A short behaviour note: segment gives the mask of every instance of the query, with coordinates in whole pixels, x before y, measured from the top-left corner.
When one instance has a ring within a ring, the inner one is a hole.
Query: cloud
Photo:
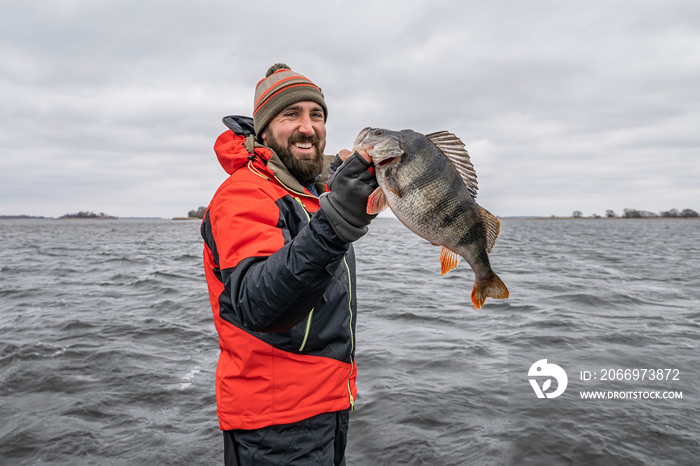
[[[462,137],[471,153],[480,181],[479,202],[498,215],[567,215],[578,209],[587,214],[628,207],[654,211],[693,207],[700,194],[699,136],[700,8],[693,2],[613,1],[572,4],[568,2],[384,1],[347,1],[251,2],[81,1],[7,2],[1,10],[0,49],[0,214],[60,215],[72,210],[95,210],[121,216],[177,216],[206,203],[225,176],[212,152],[213,141],[225,128],[220,121],[225,114],[251,114],[253,87],[272,63],[284,61],[322,86],[329,106],[328,151],[349,147],[360,129],[368,125],[428,132],[447,129]]]

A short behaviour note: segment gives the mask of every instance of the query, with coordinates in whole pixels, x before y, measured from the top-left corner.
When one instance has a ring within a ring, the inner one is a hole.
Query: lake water
[[[376,219],[367,235],[357,242],[359,314],[357,328],[358,400],[351,418],[347,456],[350,465],[697,465],[700,447],[700,220],[559,220],[503,219],[501,234],[491,255],[492,265],[511,291],[509,300],[488,300],[480,311],[470,304],[473,273],[464,261],[444,278],[440,273],[439,249],[416,237],[395,219]],[[0,220],[0,465],[126,465],[139,464],[206,465],[223,463],[223,448],[215,412],[214,375],[219,350],[202,269],[199,222],[159,220]],[[565,391],[557,398],[548,398],[562,380],[527,374],[543,359],[560,367],[569,380]],[[583,399],[582,392],[600,392],[612,399]],[[545,394],[539,399],[530,380]]]

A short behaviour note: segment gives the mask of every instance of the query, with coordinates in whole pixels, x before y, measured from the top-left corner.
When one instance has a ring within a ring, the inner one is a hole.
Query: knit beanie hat
[[[324,109],[324,121],[327,120],[328,111],[321,89],[307,78],[291,70],[289,66],[282,63],[278,63],[269,68],[264,79],[258,82],[256,87],[253,116],[256,135],[260,137],[264,129],[275,116],[285,108],[294,103],[302,101],[312,101],[317,103]]]

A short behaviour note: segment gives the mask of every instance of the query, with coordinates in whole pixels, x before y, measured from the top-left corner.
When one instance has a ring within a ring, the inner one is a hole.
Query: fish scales
[[[498,234],[499,222],[495,217],[477,204],[475,200],[477,188],[476,173],[462,142],[451,133],[443,132],[426,135],[409,130],[395,131],[376,128],[365,128],[358,136],[353,150],[365,150],[372,157],[379,187],[368,199],[368,212],[375,213],[388,206],[402,223],[416,234],[443,248],[440,258],[443,275],[456,267],[460,257],[464,257],[475,273],[475,280],[472,292],[472,303],[479,309],[487,296],[500,299],[508,297],[508,290],[491,267],[488,254]]]
[[[415,225],[420,230],[415,233],[421,235],[420,231],[428,230],[432,237],[439,237],[452,233],[442,227],[439,221],[440,217],[435,215],[436,210],[447,215],[458,216],[463,209],[461,199],[452,195],[457,184],[461,183],[453,172],[448,172],[441,176],[446,170],[449,161],[445,158],[437,158],[433,161],[425,157],[417,157],[418,152],[404,154],[402,162],[384,170],[380,168],[376,170],[379,183],[384,177],[384,185],[397,186],[398,190],[390,190],[386,193],[390,199],[389,204],[396,215],[405,220],[409,228]],[[429,147],[419,147],[422,151],[434,149]]]

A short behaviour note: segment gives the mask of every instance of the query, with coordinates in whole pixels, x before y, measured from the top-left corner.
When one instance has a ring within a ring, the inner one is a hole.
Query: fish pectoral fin
[[[486,249],[488,253],[490,253],[500,232],[500,223],[498,219],[492,214],[485,209],[479,205],[479,214],[483,222],[485,228],[486,236]]]
[[[400,190],[397,186],[389,185],[387,185],[387,188],[398,197],[400,198],[403,197],[403,196]]]
[[[443,246],[440,257],[441,266],[441,270],[443,275],[456,268],[461,258],[461,256],[446,247]]]
[[[403,193],[400,187],[397,182],[395,172],[391,170],[387,170],[385,174],[384,184],[384,188],[387,189],[401,199],[403,197]]]
[[[378,188],[369,195],[367,205],[367,213],[370,215],[377,214],[384,210],[388,207],[388,203],[385,194],[382,189],[378,187]]]

